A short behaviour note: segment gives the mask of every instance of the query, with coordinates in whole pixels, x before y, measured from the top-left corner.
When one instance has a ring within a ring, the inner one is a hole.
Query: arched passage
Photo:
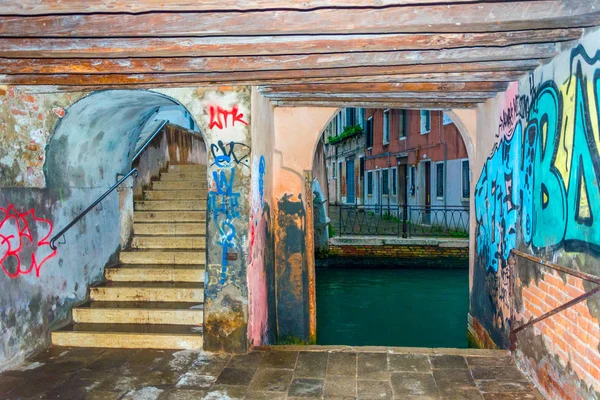
[[[196,125],[188,112],[178,101],[159,93],[149,91],[127,90],[108,90],[94,93],[78,101],[67,110],[65,116],[57,125],[48,145],[45,167],[47,187],[84,187],[111,186],[115,181],[117,174],[127,173],[131,165],[131,159],[144,134],[151,134],[143,127],[162,111],[163,118],[177,124],[187,123],[183,128],[196,129]]]
[[[335,236],[333,250],[327,264],[332,264],[331,256],[350,257],[354,247],[365,247],[365,252],[356,252],[356,257],[376,258],[391,246],[410,247],[409,239],[420,241],[419,245],[439,262],[449,255],[432,247],[461,247],[460,254],[453,263],[461,265],[464,271],[458,279],[462,279],[461,303],[464,307],[460,324],[460,337],[465,338],[467,306],[467,271],[468,243],[467,236],[472,229],[469,222],[472,187],[468,171],[474,155],[475,110],[430,111],[425,112],[431,127],[419,128],[420,112],[391,109],[374,110],[353,108],[334,111],[322,130],[324,138],[320,137],[315,141],[315,151],[320,150],[319,144],[331,142],[336,144],[327,146],[327,181],[319,186],[331,185],[328,198],[335,200],[329,216],[333,221],[331,231]],[[401,193],[408,184],[411,168],[416,170],[419,181],[416,193],[402,197]],[[383,191],[383,200],[389,199],[381,211],[381,203],[374,202],[370,192],[367,197],[367,169],[370,174],[373,196]],[[425,185],[427,175],[430,179],[430,196],[434,197],[429,205],[418,205]],[[352,126],[360,124],[365,132],[368,125],[372,135],[370,145],[364,143],[366,134],[352,135]],[[369,232],[357,231],[349,232],[346,228],[362,223],[371,224]],[[314,177],[325,166],[313,164],[323,158],[315,154],[312,168]],[[408,219],[408,239],[403,239],[403,217]],[[399,263],[405,256],[389,249],[389,254]],[[423,260],[423,266],[434,266],[433,260]],[[441,190],[438,185],[440,170],[444,180]],[[387,141],[382,132],[387,124],[389,136]],[[341,342],[322,342],[322,344],[360,344]],[[337,228],[340,219],[345,221],[342,228]],[[379,250],[374,249],[374,245],[385,245]],[[341,313],[348,306],[343,306],[336,312]],[[369,217],[381,213],[381,218]],[[451,118],[454,126],[450,125],[447,117]],[[360,265],[359,260],[354,260],[355,265]],[[354,210],[342,210],[343,206]],[[472,261],[468,269],[472,272]],[[408,204],[408,209],[401,204]]]

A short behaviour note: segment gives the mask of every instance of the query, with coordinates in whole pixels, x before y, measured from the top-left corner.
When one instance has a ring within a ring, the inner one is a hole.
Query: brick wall
[[[590,314],[593,298],[588,301],[584,301],[540,322],[517,335],[517,356],[521,367],[536,380],[549,398],[576,399],[586,398],[594,392],[600,392],[600,329],[598,319]],[[539,279],[526,282],[517,281],[517,287],[521,287],[521,304],[516,309],[517,326],[531,319],[539,316],[583,294],[586,290],[581,279],[566,275],[562,277],[553,271],[543,273]],[[539,360],[530,352],[539,350],[543,345],[550,356]],[[590,387],[582,387],[583,382],[588,385]]]
[[[468,261],[468,247],[459,248],[421,245],[330,245],[329,255],[341,257],[370,257],[393,258],[463,258]]]

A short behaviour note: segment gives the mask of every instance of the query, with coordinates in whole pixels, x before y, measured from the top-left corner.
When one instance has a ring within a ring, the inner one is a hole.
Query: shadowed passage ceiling
[[[0,0],[0,85],[28,85],[32,91],[169,87],[203,85],[260,85],[262,94],[279,106],[351,106],[442,109],[449,108],[471,108],[506,89],[507,85],[567,49],[589,29],[600,24],[600,0],[475,1],[465,0],[305,0],[301,1],[261,0],[236,1],[230,0],[142,0],[131,2],[120,0],[28,0],[14,1]]]

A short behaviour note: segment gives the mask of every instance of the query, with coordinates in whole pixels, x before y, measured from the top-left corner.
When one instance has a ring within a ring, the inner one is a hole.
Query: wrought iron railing
[[[448,237],[467,238],[469,233],[469,208],[457,206],[429,206],[399,205],[395,206],[385,205],[340,205],[338,206],[330,206],[330,217],[332,221],[332,225],[336,235],[372,235],[414,237],[424,236],[429,237]]]

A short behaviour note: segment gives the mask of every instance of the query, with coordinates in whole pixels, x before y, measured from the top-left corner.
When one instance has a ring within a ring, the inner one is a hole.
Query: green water
[[[318,268],[316,272],[317,306],[317,343],[323,345],[362,345],[465,348],[467,343],[468,283],[468,269],[375,269],[367,266],[363,269]]]

